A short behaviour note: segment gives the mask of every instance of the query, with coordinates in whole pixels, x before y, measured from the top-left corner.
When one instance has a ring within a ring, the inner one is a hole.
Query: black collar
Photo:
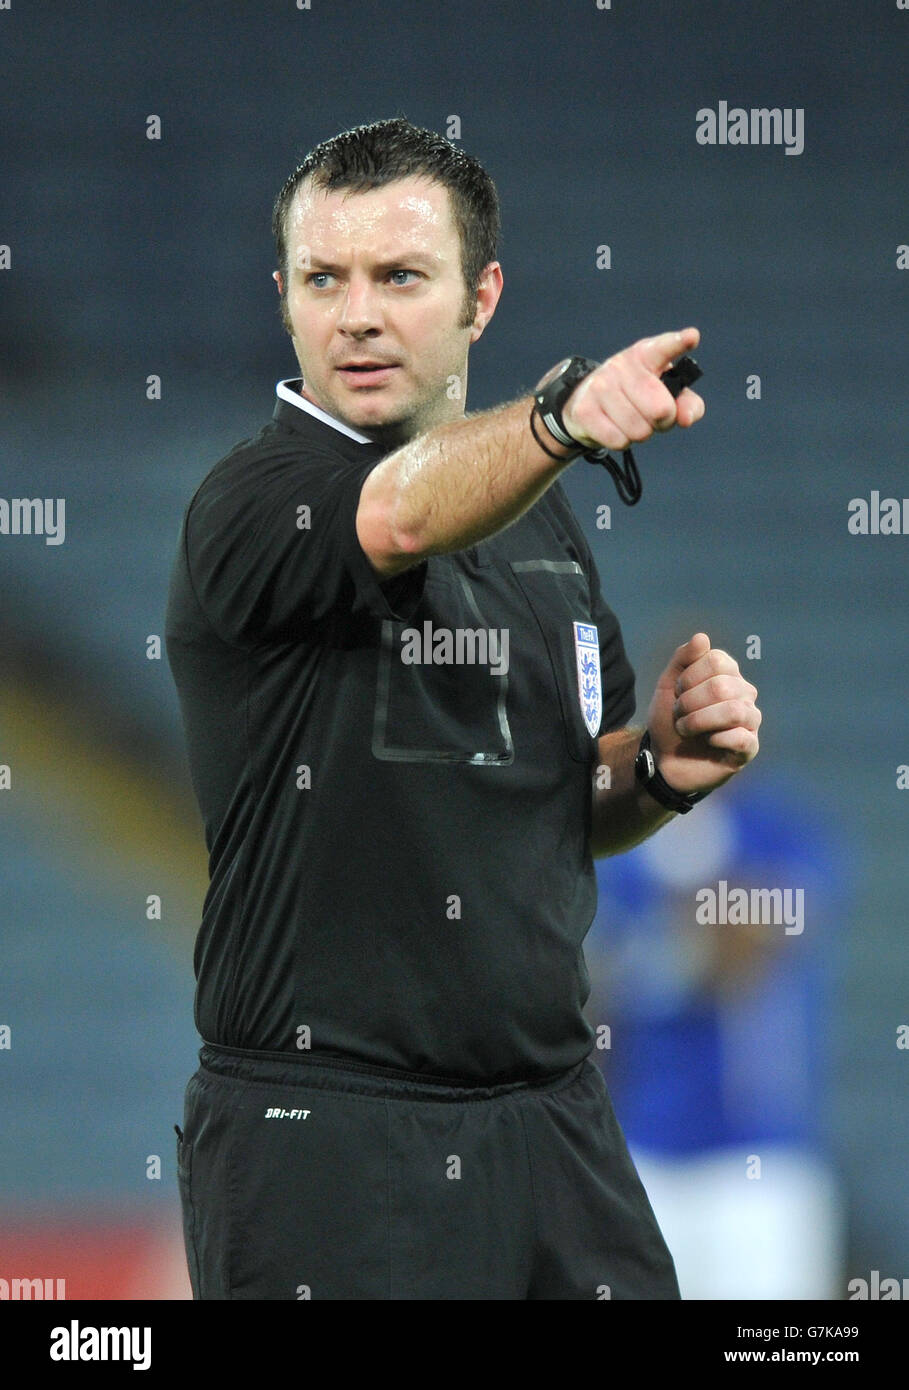
[[[381,445],[372,441],[363,442],[350,436],[334,425],[320,419],[302,405],[298,405],[277,396],[272,418],[284,427],[349,460],[365,463],[383,457],[388,451]],[[302,378],[282,382],[286,388],[298,393],[302,384]]]

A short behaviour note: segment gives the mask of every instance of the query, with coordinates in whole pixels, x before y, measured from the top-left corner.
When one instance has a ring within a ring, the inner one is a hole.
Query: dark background
[[[173,1131],[194,1057],[191,951],[205,884],[204,845],[188,782],[176,696],[165,659],[147,658],[148,637],[162,637],[168,571],[185,502],[214,461],[271,416],[275,380],[297,372],[272,282],[271,203],[286,175],[312,145],[346,127],[397,114],[444,133],[457,114],[463,146],[486,165],[501,193],[504,294],[494,319],[471,354],[470,411],[514,398],[570,352],[603,358],[641,337],[692,323],[700,327],[705,421],[639,447],[645,496],[634,511],[621,507],[605,474],[579,463],[565,478],[638,673],[639,721],[671,649],[700,629],[733,654],[760,690],[762,751],[741,784],[773,781],[833,822],[849,846],[853,888],[843,925],[807,918],[838,965],[838,990],[824,1025],[835,1086],[825,1106],[848,1222],[847,1276],[909,1274],[907,1058],[895,1038],[909,1018],[905,867],[909,794],[897,789],[897,766],[909,760],[905,582],[908,537],[848,534],[849,498],[903,495],[908,417],[905,382],[908,276],[897,268],[897,247],[909,241],[906,98],[909,15],[894,2],[670,0],[495,4],[368,0],[157,5],[17,3],[0,14],[0,242],[11,247],[11,267],[0,275],[1,496],[66,498],[66,543],[0,535],[0,762],[11,765],[12,789],[0,794],[0,1018],[13,1032],[1,1059],[0,1266],[57,1248],[58,1232],[80,1226],[80,1242],[43,1263],[77,1287],[109,1293],[113,1250],[125,1272],[116,1290],[175,1289]],[[698,145],[695,112],[719,104],[804,108],[805,149]],[[612,530],[596,530],[596,506],[612,504]],[[761,636],[761,661],[744,659],[748,635]],[[162,920],[147,920],[147,895],[162,896]],[[745,377],[757,373],[762,399],[746,400]],[[596,247],[611,246],[612,269],[596,269]],[[148,375],[161,376],[162,400],[146,399]],[[146,139],[148,115],[161,116],[162,139]]]

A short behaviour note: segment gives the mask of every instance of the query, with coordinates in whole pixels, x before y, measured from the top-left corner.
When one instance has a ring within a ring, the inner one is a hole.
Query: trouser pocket
[[[183,1130],[175,1123],[176,1139],[176,1149],[177,1179],[181,1203],[184,1244],[191,1287],[194,1300],[200,1299],[199,1266],[196,1242],[195,1219],[192,1189],[192,1146],[186,1141]]]

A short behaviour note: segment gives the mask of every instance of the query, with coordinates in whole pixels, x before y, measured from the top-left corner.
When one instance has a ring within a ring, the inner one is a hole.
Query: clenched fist
[[[562,418],[569,435],[589,448],[611,448],[623,450],[648,439],[655,431],[664,432],[676,425],[687,428],[703,417],[706,408],[703,398],[690,388],[684,388],[676,400],[660,379],[675,359],[699,344],[699,330],[691,327],[639,341],[604,362],[581,382],[569,397],[562,410]]]
[[[678,648],[659,679],[648,713],[652,753],[659,771],[671,788],[681,793],[708,791],[720,786],[755,757],[759,747],[757,732],[763,718],[755,703],[758,690],[741,675],[737,662],[725,651],[712,648],[707,634],[700,632]]]

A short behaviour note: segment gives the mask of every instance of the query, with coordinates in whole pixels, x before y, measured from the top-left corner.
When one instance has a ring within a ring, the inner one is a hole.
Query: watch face
[[[565,358],[548,371],[535,387],[535,394],[541,391],[559,376],[568,366],[572,359],[570,358]]]

